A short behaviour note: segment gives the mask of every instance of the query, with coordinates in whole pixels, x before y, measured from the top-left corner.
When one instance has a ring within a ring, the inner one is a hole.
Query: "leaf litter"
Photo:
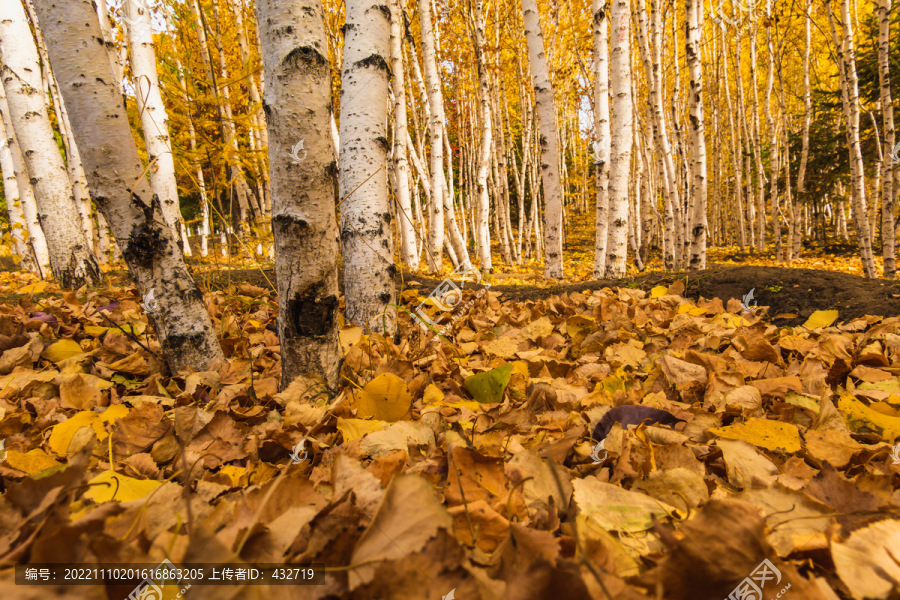
[[[452,591],[460,598],[722,599],[767,559],[781,575],[763,589],[772,598],[785,586],[795,599],[897,598],[900,584],[900,461],[893,460],[900,435],[900,318],[865,317],[843,324],[835,314],[813,314],[803,326],[776,327],[734,299],[688,301],[680,284],[652,289],[606,288],[534,301],[514,301],[490,291],[475,301],[440,338],[421,330],[403,310],[393,338],[348,325],[342,331],[342,389],[331,392],[316,373],[303,376],[279,393],[280,362],[274,294],[248,284],[204,295],[228,360],[201,372],[169,373],[135,290],[124,284],[76,294],[6,273],[0,293],[33,286],[16,304],[0,304],[0,433],[7,455],[0,465],[0,556],[3,562],[149,562],[319,563],[317,586],[193,586],[188,594],[198,598],[440,598]],[[59,588],[58,597],[110,598],[101,586]],[[5,598],[30,597],[6,569],[0,572]],[[402,299],[412,309],[425,298],[408,291]],[[297,463],[292,452],[302,442],[309,456]],[[602,440],[603,460],[590,458]],[[450,318],[432,307],[431,319]]]

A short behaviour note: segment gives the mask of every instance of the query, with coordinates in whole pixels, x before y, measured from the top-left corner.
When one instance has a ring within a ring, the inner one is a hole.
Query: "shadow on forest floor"
[[[791,313],[797,317],[774,318],[776,325],[801,325],[815,310],[839,310],[838,321],[847,321],[867,315],[887,317],[900,316],[900,280],[869,280],[853,275],[831,271],[775,267],[712,265],[705,271],[672,273],[653,272],[618,280],[597,280],[573,283],[556,283],[549,285],[493,285],[490,291],[502,293],[504,299],[537,301],[554,295],[595,290],[607,287],[627,287],[648,291],[657,285],[668,285],[678,280],[685,283],[684,297],[692,299],[719,297],[725,305],[730,298],[741,300],[752,288],[759,307],[768,306],[770,318]],[[232,283],[244,282],[271,289],[269,283],[259,270],[233,270],[197,275],[198,285],[216,288],[226,285],[229,277]],[[414,289],[424,296],[428,296],[441,280],[419,275],[403,274],[403,289]],[[271,281],[275,281],[274,271],[268,270],[264,273]],[[466,284],[475,289],[481,289],[481,285]]]

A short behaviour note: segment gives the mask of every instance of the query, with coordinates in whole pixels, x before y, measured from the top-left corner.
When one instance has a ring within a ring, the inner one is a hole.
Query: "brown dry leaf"
[[[418,551],[443,528],[452,531],[453,519],[435,498],[431,484],[427,480],[415,475],[403,475],[394,478],[388,488],[373,520],[355,546],[351,558],[351,565],[375,561],[401,560]],[[349,590],[372,581],[379,566],[368,564],[349,572]]]
[[[624,490],[618,486],[601,482],[593,478],[577,479],[572,482],[574,493],[573,500],[578,507],[580,513],[597,522],[600,526],[609,531],[638,532],[650,529],[653,525],[653,520],[673,514],[676,509],[672,506],[638,492]]]
[[[61,405],[65,408],[74,408],[80,410],[89,410],[96,406],[102,406],[102,394],[96,387],[92,385],[81,375],[76,375],[67,379],[60,384],[60,391]]]
[[[833,540],[831,544],[831,553],[837,573],[856,600],[873,599],[888,599],[893,589],[895,594],[900,588],[900,520],[884,520],[853,532],[847,540]]]

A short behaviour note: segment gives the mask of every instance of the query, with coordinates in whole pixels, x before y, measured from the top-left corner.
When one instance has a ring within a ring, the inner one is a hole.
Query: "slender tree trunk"
[[[2,113],[2,121],[6,134],[3,141],[10,156],[16,180],[18,194],[28,235],[26,239],[32,251],[39,272],[43,278],[49,274],[51,268],[47,242],[38,217],[38,209],[31,182],[20,146],[16,138],[2,82],[0,84],[0,113]]]
[[[743,192],[743,179],[741,153],[742,147],[740,136],[740,127],[735,127],[735,117],[730,88],[725,35],[725,28],[720,28],[720,35],[722,50],[725,94],[727,103],[727,110],[729,119],[730,145],[734,175],[735,210],[737,218],[738,241],[741,252],[745,251],[746,243],[746,226],[742,190]],[[738,37],[738,48],[740,47]]]
[[[891,81],[889,65],[890,45],[890,20],[892,8],[892,0],[880,0],[878,12],[879,16],[879,42],[878,46],[879,62],[879,75],[883,121],[883,162],[884,174],[882,184],[882,235],[884,266],[884,278],[893,279],[896,275],[894,209],[895,193],[893,187],[893,149],[895,142],[895,134],[892,96],[890,86]]]
[[[406,150],[407,124],[407,114],[405,90],[405,75],[403,64],[401,15],[398,0],[391,0],[391,60],[393,76],[394,112],[394,135],[392,160],[396,177],[395,195],[399,208],[398,213],[398,227],[401,239],[401,255],[407,270],[416,271],[419,267],[419,254],[415,234],[408,181],[408,173],[409,167]]]
[[[60,86],[63,98],[72,115],[73,132],[82,154],[94,202],[103,212],[123,250],[124,258],[141,294],[146,295],[152,290],[159,307],[150,315],[171,370],[177,372],[186,367],[202,370],[223,357],[212,323],[200,292],[187,269],[172,230],[165,223],[161,205],[146,180],[121,99],[108,62],[93,60],[95,42],[103,36],[92,3],[85,0],[37,0],[36,9],[47,40],[50,59],[60,81],[68,82]]]
[[[750,68],[751,74],[753,123],[752,136],[753,151],[756,160],[757,182],[756,188],[758,193],[756,210],[757,222],[757,252],[762,254],[765,250],[765,227],[766,223],[765,214],[765,193],[764,186],[765,178],[761,154],[761,138],[759,120],[759,106],[758,93],[756,40],[759,26],[755,24],[750,34]]]
[[[871,237],[867,214],[864,177],[865,177],[859,134],[859,92],[852,27],[850,17],[849,0],[842,0],[843,39],[839,39],[834,22],[834,17],[830,2],[826,2],[833,40],[838,51],[839,69],[846,129],[846,136],[850,154],[851,176],[851,193],[853,204],[853,214],[857,228],[861,259],[865,275],[868,279],[877,277],[873,258]]]
[[[208,237],[211,233],[209,203],[206,188],[205,179],[202,167],[202,163],[198,162],[195,173],[196,181],[200,195],[201,213],[200,242],[200,253],[202,257],[208,256]],[[191,100],[187,90],[185,74],[180,61],[176,58],[175,62],[180,84],[182,88],[186,108],[188,112],[187,117],[191,154],[196,155],[197,149],[196,133],[193,118],[190,113]]]
[[[153,165],[149,170],[151,185],[154,192],[159,196],[166,222],[181,240],[184,253],[190,257],[191,252],[181,212],[176,179],[174,159],[169,132],[169,120],[160,91],[149,9],[134,0],[126,0],[123,4],[127,20],[127,33],[130,50],[136,103],[139,112],[148,159]]]
[[[688,264],[689,269],[700,270],[706,268],[708,182],[707,173],[707,160],[703,103],[704,92],[702,67],[700,53],[702,0],[686,0],[687,21],[685,42],[686,56],[690,77],[690,132],[693,157],[691,173],[692,177],[692,185],[693,213],[688,217],[690,222],[690,258]]]
[[[34,272],[38,269],[28,241],[28,232],[17,183],[15,169],[12,158],[12,154],[6,144],[8,137],[2,120],[0,120],[0,138],[3,142],[0,152],[0,171],[3,181],[3,192],[9,218],[10,230],[14,254],[19,256],[17,262],[20,269]]]
[[[771,179],[770,184],[770,196],[773,233],[777,261],[783,261],[783,251],[781,231],[781,223],[779,217],[780,203],[778,185],[779,164],[778,139],[773,111],[772,94],[774,82],[775,52],[772,37],[773,26],[766,26],[767,59],[766,118],[770,138],[769,150]],[[767,19],[771,20],[771,0],[767,0],[767,5],[766,9]]]
[[[556,118],[556,107],[553,88],[550,80],[539,16],[536,0],[522,0],[525,33],[535,92],[535,103],[540,133],[539,137],[541,165],[541,176],[544,192],[544,238],[545,278],[563,278],[563,253],[562,194],[559,169],[560,160]]]
[[[610,82],[612,132],[610,150],[609,199],[609,224],[605,278],[610,279],[624,277],[626,273],[627,245],[628,241],[629,185],[633,136],[633,119],[631,73],[631,25],[629,0],[612,0],[610,11],[612,53],[610,57]]]
[[[594,163],[595,167],[596,194],[595,241],[594,277],[603,279],[606,275],[607,247],[609,228],[609,191],[611,143],[609,93],[609,20],[608,16],[609,6],[607,0],[593,0],[594,86],[594,109],[596,140]]]
[[[378,332],[395,333],[396,292],[392,275],[397,271],[393,261],[390,212],[387,193],[387,115],[389,60],[390,12],[367,0],[351,0],[347,5],[341,90],[339,178],[342,220],[341,231],[346,319]],[[435,122],[432,133],[437,130],[440,144],[441,122]]]
[[[492,272],[491,244],[489,223],[490,203],[487,181],[490,166],[492,142],[492,118],[490,104],[490,85],[484,53],[486,45],[483,10],[483,0],[474,0],[474,43],[480,92],[481,126],[481,144],[477,162],[475,216],[474,232],[482,270],[488,273]]]
[[[802,147],[797,186],[798,200],[804,207],[804,211],[808,210],[806,206],[804,193],[805,191],[806,171],[809,153],[809,136],[812,112],[810,86],[809,63],[811,47],[811,37],[813,5],[812,0],[806,0],[804,21],[805,27],[805,39],[803,65],[803,76],[804,86],[803,90],[804,106],[804,115],[802,135]],[[798,233],[794,239],[794,258],[800,258],[802,243],[802,236]]]
[[[63,287],[76,288],[86,285],[97,285],[100,281],[100,271],[89,245],[75,205],[72,185],[54,136],[42,90],[38,54],[22,4],[15,0],[4,0],[0,6],[0,58],[3,67],[1,72],[14,134],[22,149],[25,165],[31,181],[38,209],[39,219],[46,238],[53,275]]]
[[[309,372],[321,373],[330,387],[336,388],[339,380],[338,305],[338,233],[334,218],[336,191],[336,158],[331,137],[331,76],[327,53],[325,22],[321,0],[262,0],[257,3],[257,18],[261,28],[261,51],[267,84],[262,102],[267,120],[273,208],[273,225],[279,305],[278,327],[282,350],[282,390],[299,375]],[[298,142],[303,146],[303,160],[299,165],[290,155]],[[384,77],[377,86],[383,95],[380,107],[385,110],[387,81]],[[377,219],[389,230],[387,211],[383,209]],[[387,15],[377,14],[378,23],[388,27]],[[353,60],[354,53],[351,47],[348,59]],[[343,206],[355,201],[352,195]],[[376,68],[386,71],[385,63]],[[345,140],[355,137],[349,132]]]

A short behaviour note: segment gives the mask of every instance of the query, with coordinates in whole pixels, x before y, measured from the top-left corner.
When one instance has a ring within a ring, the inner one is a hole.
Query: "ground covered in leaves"
[[[683,280],[649,289],[607,287],[530,300],[467,289],[452,318],[427,299],[430,289],[403,291],[402,305],[413,312],[422,300],[441,337],[400,313],[398,334],[387,337],[347,325],[342,331],[342,389],[330,392],[315,373],[299,379],[281,393],[274,293],[246,282],[204,296],[229,360],[204,372],[169,373],[135,291],[123,280],[96,291],[64,292],[22,274],[5,274],[0,293],[18,300],[0,305],[0,428],[6,454],[0,465],[0,587],[4,598],[125,598],[132,589],[113,586],[13,586],[13,562],[146,563],[172,562],[317,563],[317,586],[213,586],[194,581],[184,598],[523,599],[720,600],[752,584],[762,587],[762,597],[804,600],[900,598],[900,449],[900,317],[816,310],[783,327],[761,305],[747,313],[737,298],[690,297]]]

